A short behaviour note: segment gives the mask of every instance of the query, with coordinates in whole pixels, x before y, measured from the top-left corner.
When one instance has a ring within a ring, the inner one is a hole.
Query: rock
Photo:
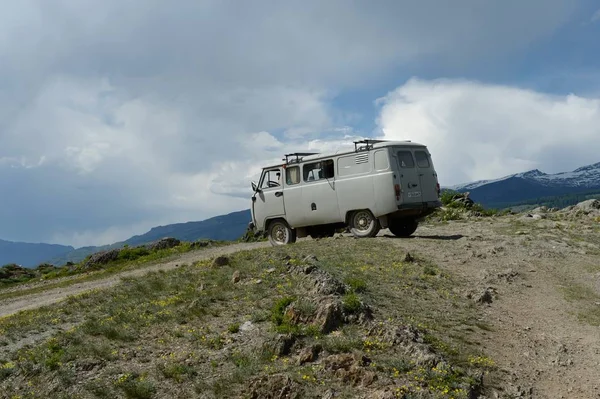
[[[412,325],[405,325],[407,326],[393,327],[383,333],[385,340],[394,346],[398,346],[402,348],[407,356],[408,356],[414,361],[416,365],[432,368],[440,362],[442,361],[442,358],[432,350],[430,346],[425,343],[424,338],[424,334]]]
[[[230,264],[230,259],[226,256],[219,256],[213,260],[213,266],[220,267],[225,266]]]
[[[388,389],[383,389],[385,390],[379,390],[374,392],[370,397],[370,398],[375,399],[392,399],[397,398],[396,394]]]
[[[211,245],[213,241],[211,240],[202,240],[200,241],[196,241],[190,244],[191,248],[202,248],[206,247],[211,246]]]
[[[249,383],[249,399],[298,399],[303,396],[298,383],[294,382],[289,376],[282,374],[275,374],[258,377]]]
[[[548,212],[548,208],[545,206],[541,206],[536,208],[531,211],[534,214],[539,214]]]
[[[265,271],[270,274],[271,273],[275,272],[277,270],[274,268],[270,268]]]
[[[322,361],[325,369],[333,372],[336,377],[347,383],[355,385],[368,386],[377,380],[377,374],[374,372],[364,368],[372,362],[368,357],[355,354],[338,354],[334,355],[330,355]]]
[[[341,302],[329,299],[321,302],[317,310],[314,322],[320,329],[321,333],[326,334],[336,329],[344,323],[344,314]]]
[[[113,249],[111,250],[103,251],[91,255],[88,260],[84,263],[83,268],[87,269],[102,265],[109,263],[118,259],[120,251],[119,249]]]
[[[233,274],[232,277],[232,283],[234,284],[239,282],[240,280],[240,275],[239,271],[236,270]]]
[[[309,274],[313,271],[317,269],[317,266],[313,265],[309,265],[304,268],[304,272],[305,274]]]
[[[595,199],[591,199],[579,203],[574,207],[585,211],[589,211],[600,210],[600,200]]]
[[[469,197],[470,192],[466,192],[464,193],[459,193],[453,196],[451,200],[452,203],[456,203],[461,204],[465,207],[468,208],[472,207],[474,205],[474,201],[470,198]]]
[[[315,361],[322,348],[321,347],[320,345],[312,345],[302,350],[299,356],[299,364],[302,365],[306,363],[312,362]]]
[[[170,237],[166,237],[150,244],[147,244],[145,247],[150,250],[156,250],[167,249],[175,247],[179,245],[180,245],[181,241],[175,238]]]
[[[510,268],[500,272],[497,274],[497,278],[503,280],[507,282],[511,282],[514,281],[519,274],[518,272]]]
[[[335,395],[335,391],[334,390],[330,388],[324,393],[321,399],[334,399]]]
[[[279,334],[276,339],[273,343],[271,348],[277,356],[284,356],[288,355],[291,351],[291,349],[294,344],[296,339],[293,335],[289,335]]]
[[[483,290],[480,294],[475,297],[475,302],[484,304],[482,303],[490,304],[493,302],[495,291],[493,288],[489,287]]]
[[[309,255],[303,258],[303,263],[310,263],[314,264],[318,262],[318,258],[314,255]]]
[[[245,321],[239,328],[239,330],[244,332],[253,330],[257,328],[251,321]]]

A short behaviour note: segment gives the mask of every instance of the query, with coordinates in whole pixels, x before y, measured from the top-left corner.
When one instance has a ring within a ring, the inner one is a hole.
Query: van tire
[[[418,226],[418,222],[414,219],[391,219],[389,223],[388,227],[391,233],[398,237],[408,237],[412,235],[416,230]]]
[[[290,244],[296,242],[296,230],[290,228],[284,220],[279,219],[269,222],[268,229],[268,239],[272,246],[276,246]]]
[[[378,219],[373,216],[372,212],[367,209],[352,212],[349,219],[349,225],[351,233],[356,237],[359,238],[375,237],[381,228]]]

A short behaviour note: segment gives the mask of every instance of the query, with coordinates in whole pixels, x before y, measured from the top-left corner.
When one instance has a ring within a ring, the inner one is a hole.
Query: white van
[[[408,237],[417,229],[418,221],[442,205],[440,201],[440,188],[430,153],[425,145],[406,141],[368,140],[354,141],[355,148],[334,153],[297,153],[285,155],[284,163],[263,168],[259,183],[252,182],[253,193],[251,210],[252,218],[249,228],[259,232],[266,232],[272,245],[295,243],[296,238],[333,236],[338,228],[349,226],[353,235],[357,237],[373,237],[383,228],[388,228],[395,236]]]

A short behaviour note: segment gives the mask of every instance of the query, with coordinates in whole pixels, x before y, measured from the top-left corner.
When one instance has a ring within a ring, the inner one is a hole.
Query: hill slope
[[[65,254],[74,250],[73,246],[67,246],[61,245],[14,242],[0,240],[0,265],[15,263],[27,267],[34,267],[51,258],[59,256],[64,256]]]

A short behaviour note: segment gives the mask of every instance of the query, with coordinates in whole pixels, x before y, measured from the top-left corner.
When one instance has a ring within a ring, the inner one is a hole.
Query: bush
[[[440,197],[440,200],[444,206],[447,206],[452,203],[452,201],[456,195],[460,195],[460,193],[456,191],[452,190],[446,190],[442,190]]]
[[[144,247],[137,247],[133,248],[127,247],[123,247],[119,252],[118,259],[121,260],[129,260],[127,261],[135,260],[143,256],[149,255],[150,251]]]

